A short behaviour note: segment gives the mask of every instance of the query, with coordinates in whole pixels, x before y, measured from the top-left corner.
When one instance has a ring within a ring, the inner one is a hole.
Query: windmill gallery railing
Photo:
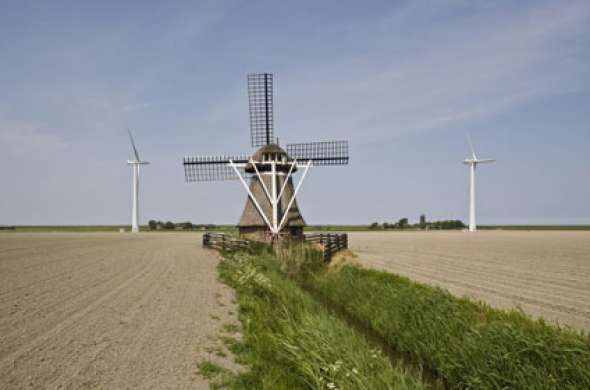
[[[323,247],[323,251],[324,261],[326,262],[330,261],[333,255],[337,252],[341,250],[348,249],[348,238],[346,233],[341,234],[329,233],[312,233],[310,234],[306,234],[304,235],[306,243],[307,242],[318,244]]]
[[[230,252],[238,250],[250,250],[250,242],[246,240],[242,240],[235,238],[223,233],[204,233],[203,236],[203,246],[206,247],[224,251]]]

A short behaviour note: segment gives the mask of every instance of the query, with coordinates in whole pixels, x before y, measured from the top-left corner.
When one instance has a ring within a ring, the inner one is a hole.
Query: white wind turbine
[[[494,159],[478,159],[475,153],[473,145],[470,137],[468,134],[468,138],[471,150],[471,158],[464,159],[463,163],[470,166],[470,194],[469,217],[469,231],[472,232],[476,231],[476,221],[475,198],[475,176],[476,166],[481,163],[491,163],[497,161]]]
[[[149,162],[141,160],[138,153],[131,133],[128,128],[128,132],[131,143],[135,157],[135,160],[128,160],[128,165],[131,165],[133,170],[133,195],[132,218],[132,225],[131,232],[139,232],[139,227],[138,223],[139,217],[139,166],[149,164]]]

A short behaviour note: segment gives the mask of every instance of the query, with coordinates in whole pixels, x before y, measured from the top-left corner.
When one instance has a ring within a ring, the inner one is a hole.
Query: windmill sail
[[[254,147],[259,147],[273,143],[274,138],[273,101],[273,75],[269,73],[263,73],[261,74],[248,74],[248,81],[249,110],[250,116],[251,144]]]
[[[234,170],[230,165],[230,160],[237,164],[246,164],[249,160],[249,156],[199,156],[197,157],[185,157],[183,160],[185,175],[185,181],[190,182],[219,181],[226,180],[237,180],[238,178]],[[244,167],[238,169],[244,175]]]
[[[287,152],[290,158],[300,161],[312,161],[313,165],[347,165],[349,161],[348,148],[348,141],[328,141],[326,142],[298,143],[292,144],[287,144]]]
[[[187,182],[198,182],[228,180],[239,180],[248,195],[245,207],[238,225],[240,237],[274,243],[286,237],[292,239],[304,239],[303,229],[305,222],[297,204],[296,198],[308,170],[313,166],[326,166],[347,165],[349,161],[348,141],[335,141],[287,144],[287,150],[280,147],[274,136],[273,101],[273,75],[269,73],[257,73],[247,75],[251,145],[258,149],[250,156],[209,156],[187,157],[183,159],[185,178]],[[297,171],[301,172],[298,182],[295,186],[293,175]]]

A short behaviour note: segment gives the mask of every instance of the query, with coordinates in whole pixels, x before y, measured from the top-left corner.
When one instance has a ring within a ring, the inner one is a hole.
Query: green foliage
[[[321,226],[314,229],[307,229],[310,230],[319,230],[328,231],[345,230],[349,231],[372,230],[383,230],[394,229],[398,230],[413,229],[438,229],[442,230],[453,229],[462,229],[467,226],[460,220],[447,220],[428,222],[426,221],[426,217],[423,213],[418,224],[410,224],[408,218],[400,218],[397,222],[393,223],[384,222],[381,224],[374,222],[362,230],[362,226],[346,227],[347,226],[337,227],[332,229],[328,226]]]
[[[432,229],[440,229],[444,230],[451,229],[462,229],[466,227],[466,226],[462,221],[458,220],[444,220],[442,221],[437,221],[428,223],[427,226]]]
[[[189,221],[175,223],[171,221],[165,222],[158,220],[149,220],[148,225],[149,229],[153,231],[160,230],[177,230],[190,231],[197,230],[201,231],[212,230],[229,233],[236,231],[236,227],[228,225],[198,224],[194,224]]]
[[[238,361],[248,366],[249,371],[238,374],[228,386],[235,389],[405,389],[425,388],[418,374],[409,372],[400,366],[393,366],[389,360],[380,350],[372,348],[363,336],[353,330],[327,310],[282,273],[276,257],[267,252],[256,256],[237,254],[225,258],[218,266],[222,279],[236,290],[244,333],[242,342],[235,342],[231,349],[237,354]],[[301,247],[293,247],[282,255],[284,269],[294,275],[299,271],[306,274],[315,268],[315,253]],[[299,255],[303,256],[303,260],[294,260]]]
[[[408,218],[401,218],[395,225],[397,228],[404,229],[408,227],[409,225],[409,223]]]
[[[567,329],[560,329],[546,324],[542,321],[534,321],[519,311],[507,312],[493,309],[486,305],[454,297],[444,290],[415,283],[405,278],[392,274],[345,265],[339,272],[326,272],[316,275],[312,282],[313,288],[327,300],[377,334],[393,348],[407,354],[443,379],[449,388],[480,388],[575,389],[590,388],[590,339],[586,336]]]
[[[374,230],[379,229],[380,227],[378,222],[374,222],[369,225],[369,229]]]
[[[209,380],[211,389],[220,389],[225,388],[235,379],[235,375],[228,370],[212,362],[208,361],[203,361],[197,364],[197,369],[198,367],[197,373],[203,377]]]
[[[293,280],[304,280],[308,278],[314,273],[321,269],[324,265],[323,254],[321,250],[304,243],[295,243],[279,252],[278,257],[280,263],[281,271]]]

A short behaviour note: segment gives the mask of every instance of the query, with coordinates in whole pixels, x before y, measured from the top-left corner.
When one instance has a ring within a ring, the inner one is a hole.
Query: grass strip
[[[394,349],[409,355],[424,367],[435,372],[449,388],[460,388],[497,389],[504,388],[549,389],[590,389],[590,338],[582,333],[549,325],[540,320],[535,321],[519,311],[505,311],[494,309],[485,304],[455,297],[444,290],[416,283],[398,275],[347,265],[336,271],[321,271],[307,276],[305,283],[326,300],[336,305],[348,315],[377,334]]]
[[[236,354],[238,362],[250,367],[247,372],[237,374],[232,381],[223,380],[226,387],[237,389],[418,389],[426,388],[419,373],[391,363],[379,348],[374,348],[365,338],[332,314],[300,288],[280,270],[276,257],[267,253],[255,256],[240,253],[226,256],[219,266],[221,278],[229,285],[235,289],[240,310],[239,316],[244,330],[243,338],[230,349]]]

